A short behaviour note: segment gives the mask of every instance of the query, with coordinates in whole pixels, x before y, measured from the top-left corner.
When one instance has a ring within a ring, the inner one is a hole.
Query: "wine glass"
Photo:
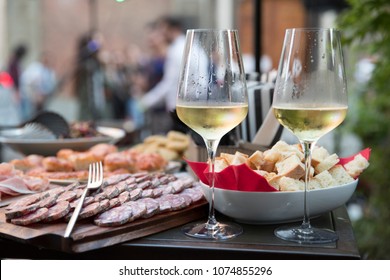
[[[342,51],[340,41],[340,32],[334,29],[310,28],[287,29],[285,35],[274,93],[273,105],[272,105],[275,116],[282,125],[294,133],[301,143],[304,154],[305,165],[304,214],[301,226],[286,226],[275,229],[275,236],[285,240],[309,244],[335,242],[338,238],[336,233],[328,229],[322,229],[311,227],[308,204],[308,186],[310,178],[311,152],[319,138],[332,130],[342,123],[345,118],[348,109],[347,98],[347,90]]]
[[[186,41],[177,96],[177,102],[176,109],[178,117],[189,127],[202,136],[207,148],[209,168],[210,199],[208,220],[206,223],[192,224],[183,227],[183,232],[189,236],[208,239],[226,239],[234,237],[242,233],[242,228],[235,223],[223,224],[216,221],[214,210],[214,186],[215,180],[214,165],[217,148],[221,138],[245,119],[248,111],[247,90],[244,70],[238,42],[238,34],[237,30],[196,29],[187,31]]]

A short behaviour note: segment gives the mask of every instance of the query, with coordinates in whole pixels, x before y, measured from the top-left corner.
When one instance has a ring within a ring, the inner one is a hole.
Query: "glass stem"
[[[301,145],[304,152],[305,173],[304,188],[304,213],[302,225],[302,228],[307,229],[311,228],[310,221],[309,210],[307,200],[308,202],[307,197],[310,179],[311,159],[311,155],[312,149],[316,143],[312,142],[302,141]]]
[[[206,226],[208,230],[214,230],[218,223],[215,217],[214,201],[214,197],[215,175],[215,158],[217,150],[218,145],[220,141],[219,139],[217,140],[207,140],[205,139],[206,146],[208,154],[209,174],[209,179],[208,177],[211,192],[210,193],[211,197],[209,205],[209,213],[208,220]]]

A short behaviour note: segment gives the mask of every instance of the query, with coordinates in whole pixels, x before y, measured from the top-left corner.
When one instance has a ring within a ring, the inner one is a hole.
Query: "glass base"
[[[334,242],[338,240],[338,235],[333,231],[326,229],[322,229],[310,227],[306,228],[294,226],[283,226],[275,229],[274,234],[279,238],[284,240],[298,243],[303,244],[318,244],[329,243]]]
[[[211,227],[206,223],[194,223],[186,225],[182,228],[183,233],[189,236],[196,238],[214,240],[226,240],[237,236],[243,233],[242,227],[236,224],[232,223],[225,224],[221,223],[217,223],[215,226]]]

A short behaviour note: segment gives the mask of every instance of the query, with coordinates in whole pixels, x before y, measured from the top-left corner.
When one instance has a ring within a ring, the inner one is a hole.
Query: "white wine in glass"
[[[300,29],[287,29],[284,41],[275,88],[272,108],[276,117],[281,124],[297,136],[302,146],[305,157],[305,167],[304,212],[303,221],[300,226],[285,226],[275,229],[275,235],[284,240],[308,244],[335,242],[338,238],[336,233],[329,229],[320,229],[311,226],[308,203],[308,186],[310,178],[311,158],[311,152],[318,139],[344,122],[348,108],[347,97],[347,89],[343,58],[340,41],[340,32],[334,29],[308,28]]]
[[[248,109],[247,93],[245,75],[238,43],[238,35],[236,30],[218,30],[200,29],[198,30],[188,30],[186,36],[186,44],[178,89],[176,110],[179,118],[189,127],[202,136],[207,148],[209,167],[210,202],[208,219],[206,223],[197,223],[184,226],[182,231],[187,235],[199,238],[222,240],[234,237],[242,233],[242,227],[233,223],[221,223],[216,221],[214,207],[214,184],[215,180],[214,167],[215,157],[218,145],[222,137],[245,119]]]

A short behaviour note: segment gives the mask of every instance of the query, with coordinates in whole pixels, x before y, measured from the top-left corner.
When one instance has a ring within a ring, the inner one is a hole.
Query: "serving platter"
[[[77,222],[70,239],[63,237],[67,224],[64,222],[52,224],[48,223],[40,223],[29,226],[19,226],[6,222],[5,217],[5,208],[0,208],[0,237],[48,249],[71,253],[78,253],[106,247],[143,237],[179,226],[183,225],[206,216],[207,210],[207,202],[203,199],[184,209],[176,211],[164,213],[145,219],[140,219],[118,227],[100,227],[93,224],[92,220],[83,220]]]
[[[36,154],[44,156],[52,156],[56,154],[60,149],[70,149],[78,151],[86,150],[97,144],[102,143],[111,143],[113,144],[117,142],[125,136],[125,131],[121,129],[117,128],[109,127],[97,127],[97,131],[101,133],[103,136],[91,137],[80,138],[58,139],[49,140],[41,139],[23,139],[15,137],[6,137],[4,133],[0,134],[0,142],[23,154],[27,155],[32,154]]]

